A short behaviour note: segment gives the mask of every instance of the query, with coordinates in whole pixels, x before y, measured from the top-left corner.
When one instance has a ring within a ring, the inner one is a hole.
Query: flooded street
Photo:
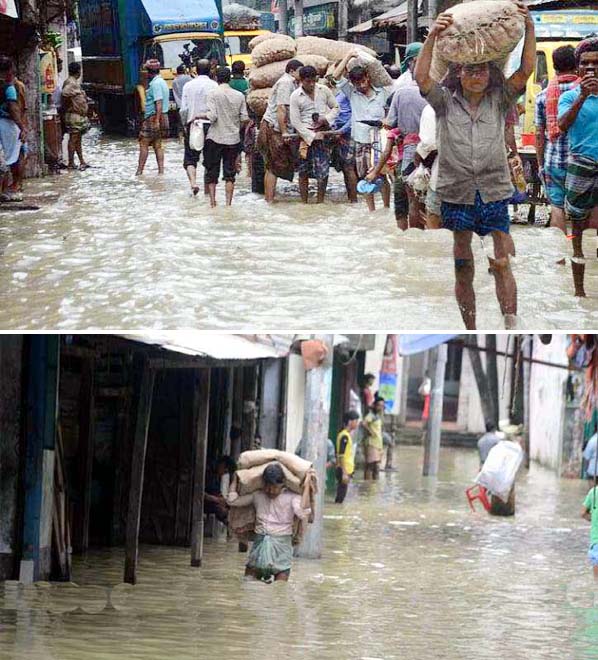
[[[85,150],[94,169],[28,182],[26,201],[42,206],[39,211],[0,212],[0,327],[7,329],[184,328],[209,329],[250,327],[256,329],[293,326],[318,327],[342,325],[349,331],[400,325],[403,330],[457,328],[462,325],[453,296],[452,236],[446,231],[397,233],[392,210],[368,215],[364,204],[348,206],[338,175],[333,177],[328,204],[301,206],[296,185],[284,187],[277,203],[269,209],[262,197],[251,193],[246,172],[240,178],[232,210],[221,206],[212,213],[203,195],[191,198],[182,164],[182,146],[170,140],[166,152],[166,175],[158,179],[151,156],[145,176],[136,179],[137,141],[95,136],[90,137]],[[519,225],[514,231],[521,325],[525,328],[592,328],[598,320],[598,266],[594,257],[586,268],[588,299],[574,299],[570,269],[555,263],[569,246],[557,231]],[[481,329],[501,327],[501,318],[482,248],[476,241],[478,308],[478,324]],[[587,237],[588,251],[595,255],[595,237]]]
[[[469,512],[463,492],[477,471],[477,454],[472,450],[442,449],[439,480],[421,477],[422,448],[399,447],[395,457],[400,471],[382,475],[379,483],[363,483],[360,472],[344,505],[325,505],[325,557],[320,561],[295,560],[290,583],[270,586],[242,580],[244,555],[237,553],[235,543],[207,539],[203,569],[190,569],[188,549],[141,546],[138,586],[122,585],[123,551],[94,552],[75,561],[74,579],[80,586],[38,584],[19,591],[13,582],[0,586],[0,657],[7,660],[26,657],[32,660],[79,660],[116,658],[177,659],[219,657],[308,659],[364,658],[595,658],[598,645],[598,599],[586,558],[589,525],[578,517],[586,485],[578,480],[558,480],[553,473],[534,465],[517,483],[517,517],[507,520]],[[111,606],[106,606],[108,586],[111,590]]]

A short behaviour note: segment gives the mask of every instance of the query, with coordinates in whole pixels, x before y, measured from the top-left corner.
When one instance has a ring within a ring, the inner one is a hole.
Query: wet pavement
[[[421,477],[422,448],[398,447],[395,459],[399,472],[382,474],[379,483],[364,483],[359,473],[344,505],[325,504],[325,550],[322,560],[295,560],[290,582],[267,585],[242,579],[244,556],[236,552],[236,543],[207,539],[203,569],[190,569],[188,549],[141,546],[139,582],[135,587],[122,584],[123,550],[96,551],[74,561],[74,585],[40,584],[21,589],[11,582],[0,586],[0,657],[4,660],[78,660],[130,658],[186,660],[210,657],[307,659],[482,658],[598,658],[598,592],[586,559],[589,525],[578,516],[587,486],[578,480],[560,480],[552,473],[535,465],[517,481],[517,516],[505,520],[469,511],[463,492],[477,471],[477,454],[474,450],[442,449],[439,479]]]
[[[391,210],[367,214],[364,203],[347,205],[339,175],[332,177],[328,203],[300,205],[296,185],[284,185],[278,203],[269,208],[261,196],[252,194],[246,173],[240,177],[233,208],[210,209],[203,195],[192,199],[181,163],[183,146],[171,140],[166,147],[166,175],[158,178],[152,155],[144,177],[135,178],[137,143],[133,140],[107,138],[95,133],[87,139],[86,152],[93,169],[28,182],[26,201],[41,206],[40,211],[0,211],[0,327],[4,329],[42,329],[191,328],[199,329],[296,327],[337,327],[361,331],[401,324],[402,330],[459,328],[462,324],[453,296],[452,236],[446,231],[398,233]],[[595,258],[587,265],[587,300],[574,299],[570,269],[555,263],[569,247],[559,231],[518,225],[513,231],[518,254],[515,263],[522,329],[591,328],[598,322],[598,265]],[[475,241],[479,329],[501,328],[501,318],[481,244]],[[588,253],[595,254],[595,238],[587,237]]]

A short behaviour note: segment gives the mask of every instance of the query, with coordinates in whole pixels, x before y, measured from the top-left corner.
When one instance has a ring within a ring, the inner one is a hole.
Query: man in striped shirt
[[[540,175],[543,180],[546,194],[551,206],[551,216],[550,225],[559,228],[566,234],[564,205],[567,162],[569,153],[568,138],[566,133],[560,133],[554,139],[550,139],[548,132],[548,122],[546,109],[547,89],[543,89],[537,96],[535,105],[536,147],[536,156]],[[557,77],[560,93],[570,90],[578,84],[574,48],[569,45],[557,48],[553,53],[553,63]]]

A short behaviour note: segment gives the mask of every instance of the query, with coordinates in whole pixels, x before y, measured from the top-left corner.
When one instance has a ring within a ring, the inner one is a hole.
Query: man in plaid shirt
[[[569,150],[567,133],[559,133],[555,139],[551,140],[548,131],[548,121],[546,109],[547,103],[547,89],[543,89],[537,96],[535,105],[536,147],[536,156],[540,174],[544,182],[546,194],[551,206],[551,215],[550,226],[558,227],[566,234],[564,205],[565,193],[565,183]],[[567,91],[579,84],[576,75],[575,51],[572,46],[567,45],[557,48],[553,53],[553,63],[557,77],[560,93]]]

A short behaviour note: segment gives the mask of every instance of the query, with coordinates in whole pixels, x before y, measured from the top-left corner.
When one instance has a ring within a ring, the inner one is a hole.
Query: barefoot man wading
[[[523,3],[517,2],[518,11],[525,17],[526,30],[520,68],[506,80],[501,70],[493,63],[466,65],[451,65],[442,86],[431,78],[430,70],[435,39],[453,22],[451,14],[441,13],[431,29],[415,66],[415,78],[423,94],[436,113],[439,160],[437,191],[441,204],[442,226],[454,232],[455,293],[466,329],[476,329],[476,312],[474,287],[474,263],[471,245],[474,232],[480,236],[491,235],[494,243],[494,259],[490,259],[491,271],[495,277],[496,293],[507,329],[515,327],[517,310],[517,291],[509,260],[511,249],[508,201],[513,192],[506,152],[504,130],[507,112],[525,88],[526,82],[534,67],[536,51],[533,20]]]

